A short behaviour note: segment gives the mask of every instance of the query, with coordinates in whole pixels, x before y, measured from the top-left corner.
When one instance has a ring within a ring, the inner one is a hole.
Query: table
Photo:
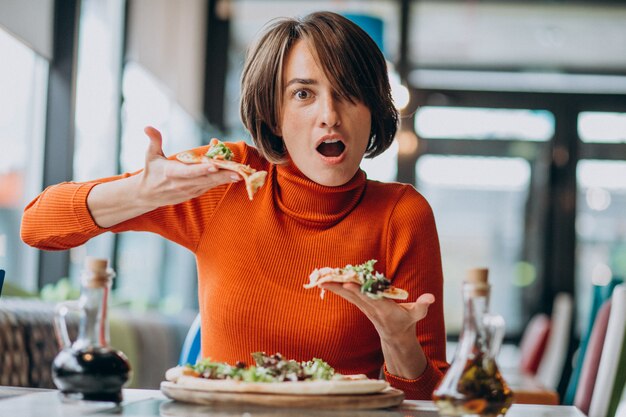
[[[281,409],[240,406],[199,406],[175,402],[168,399],[158,390],[124,389],[124,402],[117,406],[111,403],[86,402],[82,401],[65,401],[57,391],[0,387],[0,416],[39,417],[64,417],[121,415],[139,417],[164,416],[180,416],[191,417],[195,416],[216,417],[286,417],[295,415],[305,417],[435,417],[439,415],[431,401],[404,401],[399,407],[386,410],[332,411],[334,410]],[[577,408],[569,406],[555,406],[514,404],[505,417],[585,417]]]
[[[555,390],[544,387],[537,379],[532,376],[515,371],[507,370],[502,370],[503,376],[514,394],[514,402],[518,404],[532,404],[555,405],[559,405],[559,395]]]

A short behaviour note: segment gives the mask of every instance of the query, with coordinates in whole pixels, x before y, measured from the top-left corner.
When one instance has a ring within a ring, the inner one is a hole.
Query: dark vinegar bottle
[[[52,366],[53,381],[62,393],[69,397],[84,400],[122,402],[122,387],[128,380],[131,372],[130,363],[123,353],[108,346],[108,322],[107,315],[108,299],[114,272],[107,266],[107,259],[87,258],[81,279],[81,295],[78,301],[59,303],[56,308],[55,325],[61,350],[54,360]],[[65,317],[70,311],[77,311],[80,317],[78,338],[72,343],[69,338]]]

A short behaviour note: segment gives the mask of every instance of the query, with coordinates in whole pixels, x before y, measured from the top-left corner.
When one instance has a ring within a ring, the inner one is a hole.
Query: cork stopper
[[[480,296],[485,296],[489,294],[490,285],[488,279],[488,275],[489,271],[488,268],[472,268],[467,271],[466,277],[464,283],[469,285],[472,289],[472,294]]]
[[[108,268],[108,260],[103,258],[90,257],[88,256],[85,260],[85,267],[83,271],[82,282],[85,287],[94,288],[109,286],[114,275],[115,275],[112,269]]]

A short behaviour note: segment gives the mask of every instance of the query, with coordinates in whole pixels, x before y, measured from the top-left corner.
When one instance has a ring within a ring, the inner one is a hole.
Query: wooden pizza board
[[[356,410],[386,408],[399,405],[404,400],[405,394],[401,391],[391,387],[379,392],[368,394],[318,395],[297,395],[242,393],[216,392],[178,386],[176,383],[164,381],[161,384],[161,391],[168,397],[177,401],[203,405],[222,404],[250,405],[291,408],[307,408],[340,410],[345,409]]]

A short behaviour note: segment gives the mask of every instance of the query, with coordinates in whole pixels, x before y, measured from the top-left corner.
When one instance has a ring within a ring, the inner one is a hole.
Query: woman
[[[391,144],[397,128],[397,113],[392,103],[384,58],[372,40],[358,26],[336,14],[321,11],[299,19],[280,19],[269,26],[248,53],[242,77],[241,116],[257,148],[241,143],[228,143],[237,161],[268,172],[267,182],[249,202],[241,178],[210,163],[186,165],[162,155],[160,132],[153,128],[145,128],[150,140],[143,171],[84,183],[64,183],[48,188],[26,207],[21,228],[24,241],[41,249],[58,250],[74,247],[101,233],[138,230],[155,232],[192,250],[197,259],[203,357],[231,363],[250,360],[251,351],[279,352],[285,357],[303,361],[319,356],[342,373],[364,373],[375,379],[383,368],[386,379],[413,399],[428,399],[446,367],[442,296],[442,273],[438,239],[431,207],[412,186],[369,181],[359,167],[362,157],[379,155]],[[302,288],[312,270],[325,266],[338,267],[358,264],[376,258],[376,270],[389,277],[394,285],[407,290],[415,302],[401,303],[386,299],[375,300],[361,294],[358,284],[323,284],[335,294],[321,300],[317,292]]]

